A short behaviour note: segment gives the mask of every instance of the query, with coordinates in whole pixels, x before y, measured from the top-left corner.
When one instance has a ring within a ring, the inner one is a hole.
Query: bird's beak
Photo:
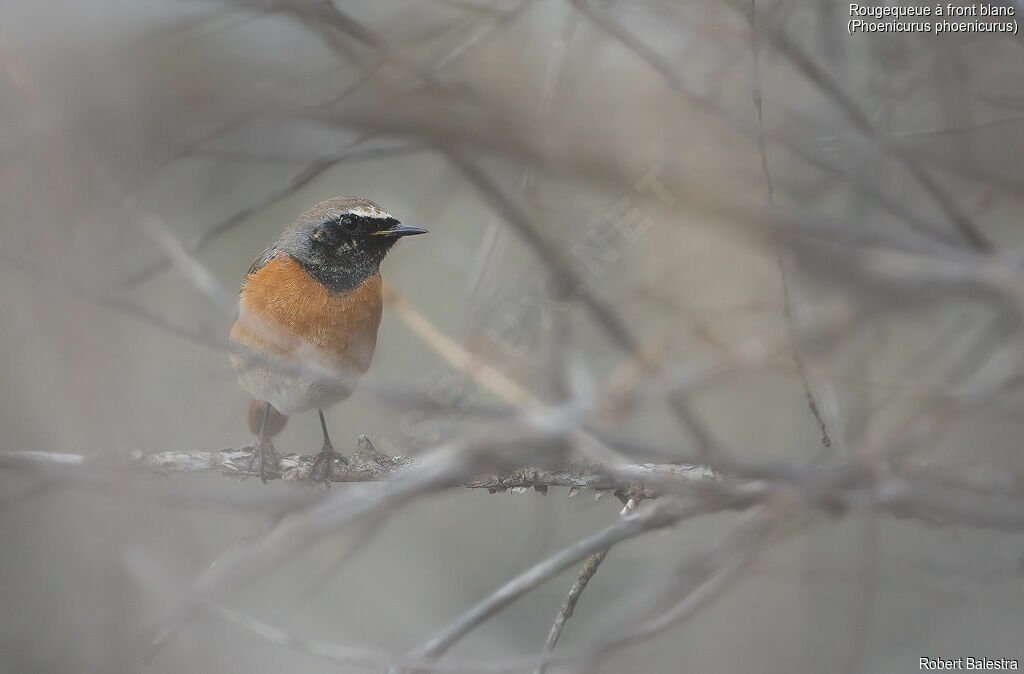
[[[390,229],[372,233],[375,235],[395,238],[411,235],[415,235],[428,233],[428,230],[422,228],[400,224]]]

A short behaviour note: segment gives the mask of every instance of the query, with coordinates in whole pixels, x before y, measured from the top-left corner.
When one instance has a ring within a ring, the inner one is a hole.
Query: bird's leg
[[[347,458],[336,452],[330,440],[323,411],[318,409],[323,436],[323,448],[316,458],[310,473],[310,478],[313,483],[330,486],[331,481],[331,467],[336,464],[347,464]]]
[[[270,404],[264,402],[264,409],[259,433],[253,448],[253,454],[250,463],[250,469],[254,470],[258,467],[260,478],[263,483],[267,484],[266,466],[269,462],[275,469],[279,463],[279,458],[269,438],[265,433]]]
[[[334,449],[329,437],[328,429],[327,428],[324,414],[322,409],[318,409],[318,413],[323,436],[323,440],[322,453],[333,453]]]

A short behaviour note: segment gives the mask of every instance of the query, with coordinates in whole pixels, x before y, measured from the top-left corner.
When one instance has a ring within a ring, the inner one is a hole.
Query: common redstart
[[[230,333],[230,341],[268,359],[254,363],[252,358],[229,355],[240,384],[252,397],[248,418],[250,430],[258,435],[253,458],[265,483],[267,463],[276,467],[278,458],[269,439],[283,428],[289,414],[317,408],[323,435],[323,448],[314,466],[313,475],[327,475],[332,462],[346,460],[333,450],[322,410],[348,397],[357,379],[368,369],[375,349],[382,310],[382,283],[379,267],[387,252],[403,236],[427,233],[424,229],[404,225],[373,201],[351,197],[338,197],[316,204],[300,215],[252,264],[241,286],[238,316]],[[338,374],[334,377],[320,376],[308,370],[295,371],[273,366],[291,361],[316,363]]]

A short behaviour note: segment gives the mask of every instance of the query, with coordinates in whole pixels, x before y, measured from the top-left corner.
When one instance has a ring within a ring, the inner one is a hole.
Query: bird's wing
[[[271,244],[271,245],[261,252],[261,253],[252,263],[247,272],[246,277],[260,270],[269,262],[277,256],[279,252],[275,244]]]

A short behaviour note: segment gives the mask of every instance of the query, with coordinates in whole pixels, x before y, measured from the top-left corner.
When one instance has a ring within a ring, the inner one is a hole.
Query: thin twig
[[[269,191],[257,200],[234,212],[229,216],[207,227],[183,244],[187,251],[194,253],[200,250],[221,235],[243,222],[248,218],[302,188],[331,168],[346,161],[405,153],[415,150],[415,146],[403,145],[358,149],[358,145],[368,140],[369,136],[364,136],[353,142],[341,153],[315,160],[297,173],[280,187]],[[168,267],[171,261],[166,257],[162,257],[150,265],[130,275],[122,282],[122,286],[127,288],[143,283]]]
[[[746,126],[730,109],[717,103],[708,97],[697,94],[691,90],[672,64],[649,46],[645,40],[638,38],[604,12],[598,10],[587,0],[569,0],[576,8],[626,48],[646,63],[664,79],[670,89],[707,116],[711,120],[725,120],[739,135],[756,140],[757,134]],[[799,135],[783,135],[776,138],[798,156],[820,170],[841,178],[875,200],[881,206],[930,239],[952,244],[956,242],[908,209],[902,200],[892,198],[853,172],[846,163],[831,161]]]
[[[616,345],[631,357],[638,357],[645,353],[640,342],[614,308],[596,296],[560,252],[545,241],[526,213],[502,191],[498,185],[471,159],[459,150],[449,148],[444,150],[445,155],[493,205],[507,222],[542,261],[558,284],[555,294],[561,298],[570,297],[580,302],[595,322],[612,340]],[[705,460],[716,444],[709,431],[692,410],[684,395],[673,394],[666,396],[670,407],[692,436],[695,449],[694,454]],[[653,363],[647,363],[648,370],[656,370]]]
[[[588,655],[588,660],[593,661],[604,654],[651,638],[691,617],[732,584],[739,574],[751,564],[779,524],[779,514],[768,505],[752,513],[736,528],[714,546],[683,562],[675,573],[674,585],[682,589],[682,597],[673,605],[655,616],[631,625],[622,631],[605,635],[596,640]],[[662,603],[661,591],[652,598],[651,604]]]
[[[792,308],[793,301],[790,276],[787,269],[789,252],[783,249],[779,263],[783,294],[783,312],[793,336],[792,349],[797,371],[803,386],[808,408],[819,427],[821,444],[826,448],[830,448],[833,443],[822,415],[820,406],[811,387],[807,365],[800,351],[800,345],[796,338],[798,333]],[[760,51],[758,41],[758,15],[755,0],[750,0],[750,10],[749,15],[753,76],[753,103],[756,113],[758,130],[757,137],[757,144],[765,186],[765,201],[770,208],[774,205],[774,188],[769,165],[765,135],[762,87],[760,67]]]
[[[781,30],[768,20],[760,24],[772,43],[807,79],[833,100],[836,105],[857,128],[882,151],[896,159],[915,179],[945,213],[964,240],[975,249],[982,252],[990,252],[995,248],[986,235],[980,231],[951,195],[949,190],[943,188],[929,172],[921,166],[907,150],[900,145],[887,143],[885,138],[877,129],[855,99],[844,90],[832,77]],[[728,0],[729,4],[742,14],[743,8],[739,0]]]
[[[517,599],[580,560],[622,541],[639,536],[652,530],[670,526],[682,518],[708,511],[709,504],[700,502],[688,502],[671,499],[658,502],[648,509],[626,517],[612,525],[556,553],[515,577],[457,618],[433,637],[408,653],[411,658],[438,658],[470,631],[502,610]]]
[[[607,547],[597,552],[589,557],[580,571],[554,621],[546,641],[543,655],[547,656],[554,650],[569,619],[573,616],[575,608],[583,592],[604,560],[611,548]],[[637,503],[635,499],[629,499],[623,508],[621,513],[622,517],[629,514],[635,510]],[[536,674],[544,674],[547,669],[547,662],[543,660],[536,670]]]
[[[490,391],[506,402],[522,408],[540,403],[530,392],[482,358],[466,349],[450,337],[442,332],[423,314],[407,302],[397,289],[385,282],[383,286],[383,295],[386,305],[412,330],[415,335],[453,367],[466,374],[483,388]]]

